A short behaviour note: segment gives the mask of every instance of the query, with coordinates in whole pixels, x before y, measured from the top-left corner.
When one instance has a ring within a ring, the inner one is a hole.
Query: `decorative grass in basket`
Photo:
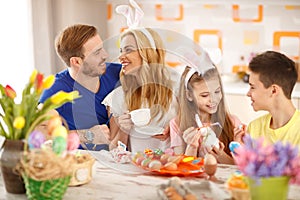
[[[29,136],[28,141],[29,151],[25,151],[19,166],[19,170],[24,180],[28,199],[33,200],[37,199],[40,200],[57,200],[62,199],[70,182],[73,172],[73,168],[76,163],[75,155],[68,152],[78,148],[79,144],[79,136],[75,133],[68,133],[67,129],[62,124],[62,122],[58,116],[54,116],[49,121],[48,126],[48,134],[46,135],[39,131],[33,131]],[[46,139],[50,138],[50,140]]]

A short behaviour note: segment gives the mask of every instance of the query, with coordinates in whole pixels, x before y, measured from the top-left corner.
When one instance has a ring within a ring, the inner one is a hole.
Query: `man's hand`
[[[89,130],[94,133],[94,138],[93,143],[96,144],[109,144],[110,142],[110,131],[107,125],[96,125],[89,129]]]

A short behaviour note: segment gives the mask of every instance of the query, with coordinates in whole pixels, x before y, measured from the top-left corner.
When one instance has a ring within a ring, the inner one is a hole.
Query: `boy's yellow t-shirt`
[[[271,115],[269,114],[264,115],[252,121],[248,126],[247,130],[251,137],[256,139],[262,137],[263,137],[269,142],[273,144],[277,142],[277,141],[281,141],[284,143],[288,142],[293,145],[298,147],[298,148],[300,152],[300,111],[296,110],[294,114],[288,123],[282,127],[281,127],[277,129],[271,129],[270,126]]]

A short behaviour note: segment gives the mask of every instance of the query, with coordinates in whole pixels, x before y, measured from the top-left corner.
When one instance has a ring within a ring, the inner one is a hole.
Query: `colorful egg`
[[[135,162],[136,162],[137,158],[142,157],[144,156],[142,152],[136,152],[135,155],[134,155],[132,160]]]
[[[153,150],[151,149],[145,149],[144,152],[148,157],[153,156]]]
[[[148,165],[150,169],[156,170],[160,170],[160,169],[162,165],[162,163],[158,160],[153,160],[148,164],[150,165]]]
[[[28,140],[28,144],[30,149],[36,148],[40,148],[42,144],[46,141],[46,137],[45,136],[42,132],[38,131],[34,131],[29,135]]]
[[[148,166],[151,161],[151,158],[147,158],[145,159],[141,162],[141,166],[145,167],[149,167]]]
[[[167,148],[169,149],[166,149],[164,153],[167,154],[172,155],[170,156],[174,155],[174,150],[171,148]]]
[[[164,152],[160,149],[155,149],[154,151],[154,155],[157,156],[161,156],[163,153]]]
[[[53,131],[52,132],[52,137],[56,137],[61,136],[59,137],[67,138],[68,132],[66,128],[64,126],[60,125],[60,126],[55,127]]]
[[[67,149],[67,145],[66,140],[64,137],[58,136],[59,137],[55,137],[53,141],[53,150],[56,154],[60,154],[66,150]]]
[[[67,150],[74,150],[78,148],[80,144],[80,140],[78,134],[75,132],[71,132],[73,133],[69,133],[67,137]]]
[[[51,118],[48,122],[48,132],[50,136],[52,132],[56,127],[61,126],[62,126],[62,121],[60,117],[61,116],[55,116]]]
[[[171,156],[168,154],[163,154],[162,156],[161,154],[160,160],[162,164],[166,164],[168,162],[168,158]]]
[[[173,171],[177,170],[178,167],[176,163],[170,162],[166,164],[165,163],[164,168],[167,170]]]
[[[146,159],[143,157],[138,157],[135,161],[137,165],[141,165],[142,161]]]
[[[235,149],[241,146],[239,142],[232,141],[231,143],[230,141],[229,148],[232,153],[235,153]]]

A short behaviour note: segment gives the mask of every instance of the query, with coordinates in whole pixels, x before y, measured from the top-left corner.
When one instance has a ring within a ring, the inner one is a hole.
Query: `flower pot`
[[[6,190],[8,193],[19,194],[23,194],[26,192],[25,187],[25,185],[21,176],[17,171],[16,173],[16,166],[19,162],[22,155],[22,153],[24,149],[24,142],[21,140],[6,140],[3,147],[2,154],[0,159],[1,167],[1,172]]]
[[[258,180],[256,180],[249,178],[248,179],[250,189],[251,199],[254,200],[263,200],[267,199],[278,200],[283,200],[287,199],[288,191],[288,185],[290,177],[284,176],[280,176],[282,177],[275,177],[261,178]]]

